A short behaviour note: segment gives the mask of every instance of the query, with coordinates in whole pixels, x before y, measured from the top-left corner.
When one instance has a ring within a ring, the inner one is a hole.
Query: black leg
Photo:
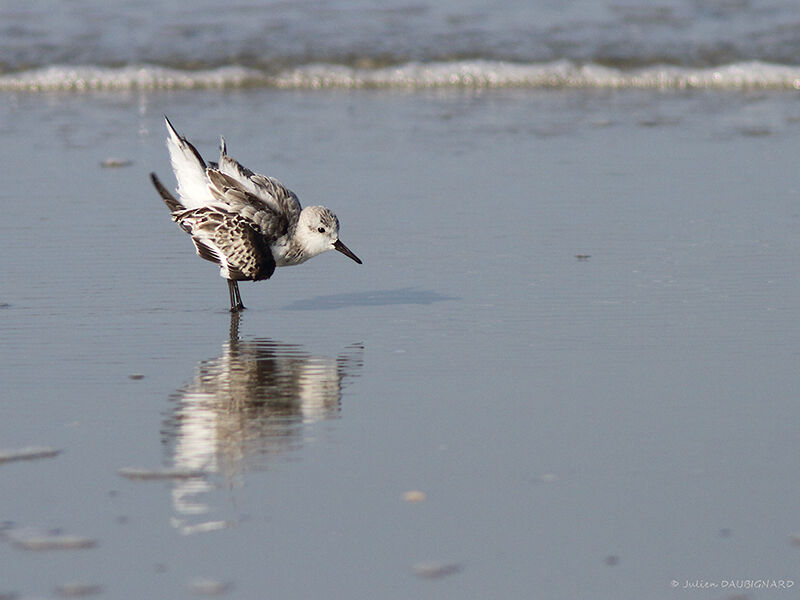
[[[238,282],[234,280],[228,280],[229,293],[231,306],[231,312],[237,312],[245,308],[241,300],[240,293],[238,287]]]
[[[230,309],[233,313],[235,310],[235,304],[234,285],[234,281],[230,280],[227,280],[229,290],[230,304]]]
[[[236,305],[239,311],[245,309],[245,307],[242,302],[239,289],[238,286],[238,282],[234,281],[234,289],[236,301]]]

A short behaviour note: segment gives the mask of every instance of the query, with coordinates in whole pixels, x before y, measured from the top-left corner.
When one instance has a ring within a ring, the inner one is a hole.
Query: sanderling
[[[227,155],[225,139],[220,138],[220,163],[206,163],[193,145],[177,133],[169,119],[165,117],[168,132],[167,145],[177,184],[178,199],[168,191],[155,174],[151,173],[152,182],[171,212],[172,218],[190,236],[200,257],[219,265],[220,275],[228,281],[231,311],[235,312],[243,309],[237,281],[256,281],[270,278],[276,267],[297,265],[325,251],[337,250],[361,265],[361,260],[339,240],[339,221],[335,214],[325,207],[313,206],[302,208],[296,195],[274,178],[254,173]]]

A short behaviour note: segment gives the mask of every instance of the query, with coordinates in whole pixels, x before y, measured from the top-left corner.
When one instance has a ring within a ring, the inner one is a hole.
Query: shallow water
[[[63,451],[56,456],[1,464],[0,593],[43,597],[78,581],[112,598],[193,597],[204,592],[239,598],[665,597],[672,582],[795,578],[798,481],[796,471],[799,214],[794,160],[800,109],[787,93],[736,94],[534,90],[401,92],[375,91],[294,92],[265,90],[97,94],[7,94],[0,106],[0,141],[6,149],[3,189],[4,284],[0,292],[1,451],[43,446]],[[361,267],[333,252],[241,290],[248,311],[232,322],[225,283],[169,219],[146,175],[153,170],[172,185],[163,137],[163,113],[210,158],[222,133],[233,156],[284,181],[308,204],[326,203],[342,220],[341,238],[365,261]],[[91,539],[93,547],[32,550],[13,544],[14,537],[33,532]],[[698,598],[719,598],[738,589],[683,590]],[[788,597],[785,590],[758,590],[758,597]],[[422,502],[403,501],[412,489],[425,492]],[[132,164],[103,169],[109,158]]]

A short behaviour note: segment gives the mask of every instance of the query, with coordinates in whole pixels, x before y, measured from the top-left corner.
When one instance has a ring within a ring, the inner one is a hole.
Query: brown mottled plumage
[[[232,312],[244,309],[236,282],[269,279],[277,266],[289,266],[299,264],[325,251],[338,250],[361,265],[361,260],[338,239],[339,221],[335,214],[325,207],[313,206],[302,209],[296,195],[273,178],[254,173],[227,155],[225,141],[221,141],[219,163],[206,164],[194,146],[176,132],[169,120],[165,118],[169,135],[167,143],[174,172],[178,181],[178,198],[168,191],[155,174],[151,173],[152,182],[171,212],[173,218],[191,237],[199,256],[219,265],[221,275],[228,280]]]

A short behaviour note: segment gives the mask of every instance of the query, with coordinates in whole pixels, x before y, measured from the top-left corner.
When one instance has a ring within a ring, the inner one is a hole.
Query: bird
[[[224,137],[220,137],[220,157],[218,163],[206,163],[194,145],[178,133],[169,119],[164,116],[168,136],[166,142],[177,185],[177,197],[166,188],[155,173],[150,174],[151,181],[170,211],[172,219],[190,236],[199,257],[219,265],[221,276],[227,280],[232,314],[244,309],[238,285],[238,281],[259,281],[269,279],[277,267],[298,265],[326,251],[336,250],[359,264],[364,264],[339,238],[339,220],[331,210],[320,205],[302,208],[297,195],[274,178],[253,172],[228,155]]]

